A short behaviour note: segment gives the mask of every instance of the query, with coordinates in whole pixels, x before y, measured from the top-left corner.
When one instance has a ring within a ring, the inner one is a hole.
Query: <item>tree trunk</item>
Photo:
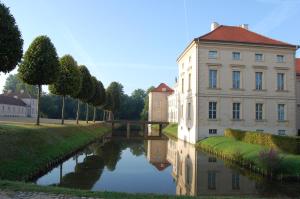
[[[94,107],[94,110],[93,121],[95,124],[96,116],[96,107]]]
[[[88,103],[86,103],[86,123],[88,123],[89,115],[89,110]]]
[[[63,94],[62,99],[62,110],[61,115],[62,113],[61,118],[61,123],[63,126],[64,122],[64,116],[65,102],[65,97]]]
[[[36,125],[40,125],[40,99],[42,87],[41,85],[38,85],[38,92],[37,107],[37,114]]]
[[[79,98],[77,102],[77,107],[76,120],[76,124],[79,124],[79,119],[80,107],[80,103]]]

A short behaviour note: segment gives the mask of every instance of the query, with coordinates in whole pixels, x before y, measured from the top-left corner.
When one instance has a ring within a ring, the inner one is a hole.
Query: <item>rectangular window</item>
[[[277,73],[277,90],[284,90],[284,78],[285,80],[284,75],[286,74],[282,73]]]
[[[239,190],[240,188],[240,178],[239,173],[232,173],[232,189],[235,190]]]
[[[182,93],[184,93],[184,78],[182,78],[182,86],[181,84],[182,88]]]
[[[255,53],[255,61],[263,61],[263,54],[259,53]]]
[[[232,84],[233,89],[240,89],[240,71],[233,71],[232,74],[232,83],[233,85]]]
[[[208,162],[213,163],[217,162],[217,161],[216,157],[209,157],[208,160]]]
[[[284,55],[277,55],[277,62],[279,63],[283,63],[284,61]]]
[[[278,130],[278,135],[283,135],[281,136],[286,135],[286,131],[284,130]]]
[[[217,111],[217,102],[209,102],[209,119],[216,119]]]
[[[181,105],[181,119],[183,119],[183,105]]]
[[[209,129],[209,134],[212,135],[216,135],[217,133],[217,129]]]
[[[283,104],[278,104],[278,121],[284,121],[285,119],[285,111],[284,108],[285,110],[285,105]]]
[[[235,120],[239,120],[240,118],[240,103],[233,103],[233,110],[232,115],[233,113],[233,119]]]
[[[191,120],[191,103],[188,103],[188,120]]]
[[[263,79],[263,73],[261,72],[255,72],[255,89],[258,90],[262,90],[263,82],[262,77]]]
[[[263,118],[263,104],[261,103],[257,103],[256,106],[256,120],[262,120]]]
[[[216,172],[214,171],[208,171],[208,189],[213,190],[217,189],[216,188]]]
[[[191,89],[191,74],[189,74],[188,81],[188,88],[190,92]]]
[[[217,88],[217,70],[209,70],[209,88]]]
[[[217,57],[217,51],[209,51],[208,56],[209,59],[216,59]]]
[[[232,59],[235,60],[240,60],[240,52],[233,52],[232,55]]]

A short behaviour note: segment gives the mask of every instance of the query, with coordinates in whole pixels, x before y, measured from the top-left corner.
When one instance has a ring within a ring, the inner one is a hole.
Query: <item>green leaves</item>
[[[81,88],[79,92],[76,96],[71,96],[77,98],[84,102],[88,102],[93,96],[95,91],[94,84],[93,82],[90,74],[89,71],[86,66],[82,65],[78,67],[80,68],[79,69],[81,78],[81,82],[82,84]]]
[[[81,85],[81,80],[79,68],[78,69],[77,63],[71,55],[64,55],[60,60],[60,68],[58,76],[56,81],[51,85],[49,87],[50,92],[57,95],[67,96],[68,95],[76,95],[80,91]]]
[[[46,36],[39,36],[32,42],[25,54],[22,62],[18,70],[21,78],[26,83],[34,85],[38,85],[51,84],[55,82],[58,76],[60,70],[59,65],[58,57],[55,48],[50,39]]]
[[[0,1],[0,57],[0,72],[4,72],[5,73],[9,72],[15,68],[16,66],[21,60],[23,52],[23,40],[20,32],[14,18],[10,13],[9,9],[3,4]]]

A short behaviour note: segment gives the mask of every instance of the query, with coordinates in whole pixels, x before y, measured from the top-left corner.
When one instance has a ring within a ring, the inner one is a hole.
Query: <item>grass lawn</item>
[[[263,146],[254,144],[250,144],[240,141],[235,140],[234,138],[221,136],[217,136],[215,137],[210,137],[198,142],[196,145],[199,148],[212,150],[221,154],[228,157],[234,157],[238,153],[242,154],[243,159],[254,162],[257,166],[261,167],[259,160],[259,152],[268,148]],[[283,173],[289,175],[294,175],[292,176],[300,175],[300,155],[289,154],[285,153],[280,153],[280,156],[283,158],[281,163],[283,169],[284,167]]]
[[[237,199],[241,198],[246,199],[253,199],[257,197],[235,196],[237,197],[227,196],[202,196],[198,197],[184,196],[170,196],[166,195],[146,194],[133,194],[113,192],[100,192],[88,191],[76,189],[63,188],[59,187],[45,186],[40,186],[30,183],[17,182],[9,181],[0,181],[0,190],[20,191],[25,192],[41,192],[55,194],[61,194],[74,196],[87,197],[99,197],[105,199]]]
[[[172,123],[168,125],[163,129],[163,133],[174,138],[178,138],[178,131],[177,133],[178,129],[178,124],[176,123]]]
[[[40,127],[33,124],[16,123],[12,124],[8,124],[0,123],[0,179],[17,180],[26,180],[31,175],[35,173],[40,169],[44,169],[46,165],[55,160],[84,146],[90,142],[110,131],[110,128],[101,124],[79,125],[73,125],[69,124],[64,126],[56,124],[42,124]]]

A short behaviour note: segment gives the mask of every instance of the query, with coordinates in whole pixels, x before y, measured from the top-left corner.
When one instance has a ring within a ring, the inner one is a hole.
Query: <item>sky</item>
[[[210,31],[210,24],[214,21],[224,25],[232,25],[249,24],[249,29],[272,38],[293,44],[300,45],[300,0],[206,0],[95,0],[28,0],[24,1],[16,0],[0,0],[8,7],[15,18],[24,39],[24,53],[34,38],[40,35],[48,35],[56,48],[57,52],[60,57],[66,54],[71,54],[79,64],[83,64],[87,66],[91,73],[107,87],[112,80],[123,84],[125,93],[130,94],[137,88],[146,89],[164,82],[173,87],[178,72],[176,60],[179,55],[193,38],[198,37]],[[1,92],[7,76],[0,73],[0,91]],[[16,69],[9,74],[17,73]],[[296,57],[300,57],[299,49]]]

